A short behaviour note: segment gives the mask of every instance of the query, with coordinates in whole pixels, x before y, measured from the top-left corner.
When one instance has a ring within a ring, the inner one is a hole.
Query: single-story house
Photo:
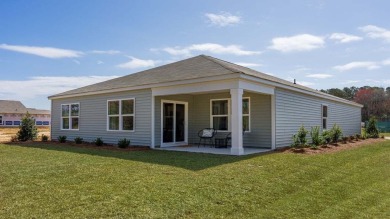
[[[36,125],[39,126],[50,126],[51,119],[51,115],[50,110],[46,110],[30,108],[26,108],[20,101],[8,100],[0,100],[0,127],[11,127],[18,126],[21,124],[21,120],[24,115],[28,112],[33,117],[34,117]]]
[[[192,144],[198,144],[198,130],[211,127],[217,130],[220,136],[231,132],[231,154],[240,155],[244,153],[244,147],[253,147],[274,149],[280,147],[289,146],[292,142],[292,137],[302,124],[307,128],[318,126],[323,130],[329,129],[336,123],[342,128],[345,135],[360,133],[361,111],[362,105],[317,91],[313,89],[213,57],[202,55],[99,83],[87,86],[50,96],[52,117],[51,128],[51,136],[65,135],[70,139],[81,137],[88,142],[100,137],[107,143],[117,143],[118,139],[125,138],[131,139],[131,144],[158,148]]]

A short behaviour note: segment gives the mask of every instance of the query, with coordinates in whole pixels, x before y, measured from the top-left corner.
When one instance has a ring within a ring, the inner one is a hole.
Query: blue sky
[[[387,1],[201,1],[123,1],[118,0],[106,1],[38,1],[0,0],[0,99],[12,99],[21,100],[28,107],[50,109],[50,103],[46,96],[116,77],[121,76],[202,54],[208,55],[239,64],[288,80],[297,79],[298,83],[317,89],[351,86],[390,86],[390,17],[389,13],[390,5]]]

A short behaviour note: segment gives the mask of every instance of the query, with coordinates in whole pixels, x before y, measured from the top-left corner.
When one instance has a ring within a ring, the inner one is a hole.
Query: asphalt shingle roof
[[[27,111],[31,114],[50,114],[50,110],[42,110],[30,108],[26,108],[20,101],[8,100],[0,100],[0,113],[5,113],[9,114],[14,113],[26,113]]]
[[[307,91],[332,98],[340,99],[341,101],[345,102],[346,100],[297,84],[258,71],[232,63],[209,56],[201,55],[198,56],[154,68],[114,79],[68,91],[51,96],[48,98],[73,95],[86,94],[91,92],[110,91],[108,90],[147,85],[186,80],[232,74],[242,74],[251,76],[279,84],[302,90]],[[357,104],[349,101],[348,102],[355,104]]]

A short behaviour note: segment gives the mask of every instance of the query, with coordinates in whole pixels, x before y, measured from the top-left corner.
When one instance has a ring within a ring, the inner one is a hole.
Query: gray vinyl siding
[[[157,147],[161,142],[161,100],[181,101],[188,102],[189,111],[188,112],[189,117],[188,126],[189,127],[188,134],[188,140],[190,144],[197,144],[199,140],[198,135],[197,136],[199,130],[210,127],[210,99],[221,99],[230,98],[230,93],[225,92],[223,93],[197,94],[198,95],[173,95],[169,96],[155,97],[155,140]],[[250,114],[251,124],[251,131],[244,134],[244,146],[261,147],[271,148],[271,96],[245,92],[243,97],[250,97],[251,110]],[[216,137],[225,137],[229,132],[220,132]]]
[[[86,141],[90,142],[100,136],[106,143],[116,144],[120,138],[130,138],[132,145],[149,146],[151,137],[150,131],[151,125],[151,89],[146,89],[142,90],[93,95],[69,98],[57,99],[52,100],[52,123],[51,135],[54,140],[60,135],[66,135],[68,140],[72,140],[76,137],[81,137]],[[135,132],[121,131],[107,131],[107,100],[118,99],[127,99],[130,98],[135,98]],[[61,130],[61,104],[68,104],[70,103],[80,103],[79,130]]]
[[[276,87],[275,92],[276,124],[276,147],[282,147],[291,145],[292,141],[292,135],[297,133],[300,126],[303,124],[308,131],[311,127],[318,126],[322,129],[322,104],[328,105],[328,121],[327,128],[330,129],[335,124],[339,125],[342,129],[344,135],[349,136],[360,132],[361,111],[360,107],[350,105],[317,97],[306,95],[291,91],[284,90]]]

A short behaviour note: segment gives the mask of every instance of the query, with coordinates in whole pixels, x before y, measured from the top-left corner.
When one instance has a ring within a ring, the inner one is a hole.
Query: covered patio
[[[225,148],[205,147],[201,146],[199,147],[196,145],[192,145],[188,146],[175,146],[171,147],[157,148],[158,150],[175,151],[183,152],[204,153],[212,154],[225,155],[236,155],[231,153],[231,148]],[[246,155],[264,153],[272,151],[272,149],[266,148],[243,147],[243,153],[240,155]]]
[[[263,85],[239,78],[232,78],[223,80],[172,86],[160,87],[152,89],[152,131],[151,148],[163,150],[195,152],[200,153],[243,155],[266,152],[275,149],[275,116],[274,87]],[[228,133],[231,137],[228,148],[200,147],[197,146],[199,140],[198,131],[209,127],[214,128],[218,131],[218,138],[224,138]],[[243,99],[247,108],[243,107]]]

